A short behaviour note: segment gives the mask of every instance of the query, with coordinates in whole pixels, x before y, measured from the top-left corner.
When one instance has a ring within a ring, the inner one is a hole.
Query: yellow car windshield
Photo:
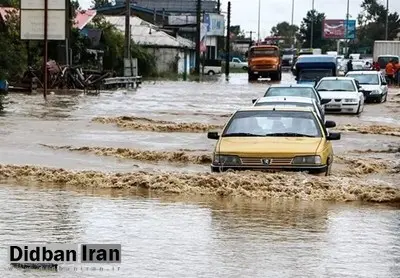
[[[266,136],[287,137],[322,137],[321,130],[313,113],[306,111],[273,111],[240,111],[235,114],[228,124],[222,135],[224,137]]]

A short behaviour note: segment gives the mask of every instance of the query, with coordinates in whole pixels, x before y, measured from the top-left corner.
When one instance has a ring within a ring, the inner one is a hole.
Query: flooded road
[[[246,74],[233,74],[228,83],[222,78],[202,83],[161,81],[144,83],[138,91],[121,91],[91,95],[50,95],[46,104],[40,95],[33,96],[10,94],[6,111],[0,117],[0,181],[1,224],[3,232],[0,236],[1,246],[12,243],[57,242],[98,243],[121,243],[123,250],[122,266],[118,272],[50,273],[37,272],[37,277],[122,277],[294,277],[400,277],[399,207],[400,199],[400,90],[391,88],[388,103],[366,104],[364,112],[358,116],[327,115],[327,119],[336,120],[338,131],[342,131],[342,140],[334,142],[335,162],[332,177],[315,177],[302,174],[261,174],[257,173],[209,175],[210,156],[216,141],[208,140],[205,133],[210,129],[220,129],[234,110],[251,104],[251,100],[264,94],[268,82],[248,83]],[[23,276],[21,270],[11,270],[6,276]],[[285,74],[282,83],[294,83],[292,76]],[[0,256],[6,258],[6,248],[2,248]],[[76,173],[82,170],[93,171],[86,173]],[[340,201],[357,201],[347,204]]]

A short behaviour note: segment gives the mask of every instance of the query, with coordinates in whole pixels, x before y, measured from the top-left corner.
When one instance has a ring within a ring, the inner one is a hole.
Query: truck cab
[[[275,45],[256,45],[251,47],[247,53],[248,63],[248,80],[253,81],[257,80],[260,76],[264,78],[270,77],[272,81],[280,81],[282,77],[281,60],[279,47]]]
[[[309,83],[315,85],[318,81],[324,77],[337,76],[339,71],[337,66],[337,62],[336,57],[329,55],[301,55],[298,59],[294,68],[293,73],[295,75],[297,83]]]

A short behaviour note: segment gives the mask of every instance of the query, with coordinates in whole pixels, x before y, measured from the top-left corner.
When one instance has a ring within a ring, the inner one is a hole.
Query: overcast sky
[[[261,0],[261,5],[260,36],[263,37],[270,35],[271,28],[279,22],[284,21],[291,22],[292,8],[292,0]],[[241,25],[242,30],[258,32],[258,4],[259,0],[231,0],[232,10],[232,14],[231,25]],[[344,19],[346,15],[347,5],[347,0],[315,0],[315,9],[319,12],[325,13],[328,19]],[[294,24],[300,25],[301,21],[305,16],[307,11],[312,8],[312,0],[294,0]],[[363,0],[349,0],[350,6],[350,16],[355,19],[360,11],[360,6]],[[400,0],[389,0],[389,6],[390,12],[396,11],[400,14]],[[80,5],[84,8],[89,8],[91,4],[91,0],[79,0]],[[226,12],[228,0],[221,0],[222,6],[222,10]],[[380,0],[380,1],[386,5],[386,1]]]
[[[292,0],[261,0],[261,21],[260,28],[261,38],[270,35],[271,28],[279,22],[284,21],[291,22],[292,10]],[[231,0],[232,14],[231,25],[241,25],[242,30],[257,32],[258,30],[258,0]],[[346,15],[347,5],[347,0],[314,0],[314,6],[317,11],[325,13],[327,19],[344,19]],[[312,0],[294,0],[294,24],[300,25],[301,21],[305,16],[307,11],[312,9]],[[350,16],[356,20],[361,9],[360,6],[363,1],[361,0],[349,0],[350,5],[349,10]],[[389,8],[390,12],[396,11],[400,14],[400,0],[389,0]],[[228,0],[221,0],[223,4],[222,9],[226,12]],[[384,1],[380,1],[386,5],[386,0]]]

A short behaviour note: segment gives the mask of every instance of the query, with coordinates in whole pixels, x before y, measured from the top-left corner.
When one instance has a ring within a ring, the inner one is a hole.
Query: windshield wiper
[[[329,91],[331,90],[325,89],[317,89],[317,91]]]
[[[271,134],[266,134],[266,136],[270,136],[283,137],[309,137],[313,138],[317,136],[306,135],[308,134],[292,133],[269,133]]]
[[[222,137],[263,137],[263,135],[248,133],[230,133],[222,135]]]

